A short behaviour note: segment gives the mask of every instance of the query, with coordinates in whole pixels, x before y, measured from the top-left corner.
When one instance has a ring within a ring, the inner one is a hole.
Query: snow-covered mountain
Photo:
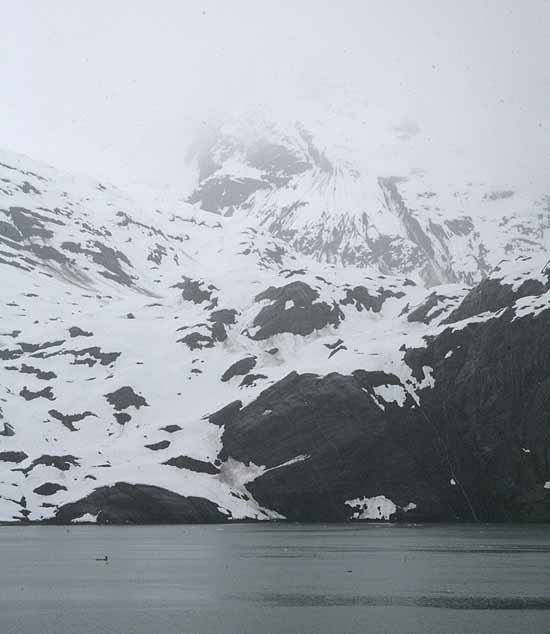
[[[384,274],[408,275],[429,285],[460,282],[470,284],[480,281],[502,258],[517,254],[535,254],[550,243],[550,189],[531,183],[489,183],[470,178],[455,167],[447,154],[438,158],[446,164],[446,171],[420,169],[414,161],[423,156],[417,123],[409,122],[380,131],[381,123],[363,119],[360,109],[352,112],[324,112],[308,119],[307,125],[294,117],[267,117],[254,111],[242,113],[202,135],[191,149],[190,157],[196,166],[196,185],[188,200],[202,209],[224,215],[245,215],[301,253],[311,255],[319,261],[377,268]]]
[[[380,207],[355,208],[365,184],[347,163],[338,163],[301,128],[284,143],[226,147],[229,136],[218,137],[200,157],[202,174],[191,204],[167,197],[140,202],[110,184],[70,176],[6,151],[0,157],[0,521],[115,522],[223,521],[241,519],[353,519],[550,518],[550,449],[547,430],[550,398],[550,287],[542,207],[511,209],[519,194],[487,194],[485,216],[433,216],[417,202],[414,212],[405,201],[414,182],[380,176],[370,183]],[[471,287],[506,251],[509,256],[479,284]],[[327,201],[344,200],[347,191],[352,199],[338,210]],[[441,193],[421,199],[433,210]],[[278,206],[282,202],[303,204],[285,212]],[[236,174],[246,163],[252,171]]]

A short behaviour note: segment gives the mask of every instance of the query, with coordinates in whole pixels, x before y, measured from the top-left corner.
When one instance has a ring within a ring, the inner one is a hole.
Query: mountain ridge
[[[493,187],[465,179],[454,184],[431,178],[426,171],[385,164],[377,168],[377,156],[366,147],[367,159],[361,159],[359,150],[330,153],[335,150],[323,136],[325,128],[317,126],[317,136],[297,120],[275,123],[250,113],[234,124],[230,120],[209,133],[202,143],[196,143],[190,155],[197,168],[196,185],[187,200],[203,209],[223,215],[238,213],[254,218],[273,235],[286,241],[297,250],[323,261],[379,268],[382,273],[414,275],[429,285],[453,282],[472,284],[481,280],[498,261],[513,252],[535,253],[550,242],[550,205],[547,191],[534,185]]]
[[[550,308],[548,253],[543,244],[533,241],[526,256],[522,242],[477,284],[461,281],[430,287],[416,266],[408,274],[382,274],[378,264],[327,262],[272,231],[253,211],[237,210],[231,217],[166,197],[141,203],[112,185],[69,175],[3,151],[0,164],[0,267],[2,278],[0,344],[0,521],[131,523],[264,519],[335,520],[362,519],[458,520],[549,519],[549,451],[546,430],[550,399],[546,337]],[[405,184],[389,181],[387,194],[398,205],[392,186]]]

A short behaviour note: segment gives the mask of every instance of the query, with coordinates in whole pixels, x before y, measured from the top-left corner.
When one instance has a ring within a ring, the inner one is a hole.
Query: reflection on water
[[[419,596],[415,597],[397,596],[368,596],[337,594],[295,594],[273,593],[249,593],[233,595],[229,598],[275,605],[281,607],[320,607],[343,606],[351,607],[358,606],[385,606],[414,607],[441,608],[457,610],[550,610],[550,597],[506,597],[450,596]]]
[[[545,634],[549,632],[550,586],[550,528],[543,526],[454,526],[327,525],[243,524],[216,526],[130,527],[0,527],[0,634],[250,634],[258,632],[315,634],[344,633],[427,634]]]

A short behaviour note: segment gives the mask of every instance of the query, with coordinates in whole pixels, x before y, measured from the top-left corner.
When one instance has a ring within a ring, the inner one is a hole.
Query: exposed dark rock
[[[162,488],[140,484],[129,484],[120,482],[110,487],[101,487],[85,498],[77,502],[64,505],[58,511],[52,523],[67,524],[87,513],[97,517],[97,524],[154,524],[197,523],[220,522],[226,520],[227,516],[220,512],[216,504],[203,498],[182,496]]]
[[[237,311],[233,309],[221,309],[211,313],[208,319],[212,325],[204,323],[195,325],[195,327],[201,327],[204,332],[192,332],[178,340],[178,343],[184,343],[192,350],[214,347],[216,343],[227,340],[227,336],[226,326],[234,324],[236,319]],[[186,330],[189,328],[185,326],[178,329],[178,331]]]
[[[251,357],[246,357],[232,364],[223,374],[221,378],[221,382],[227,382],[232,378],[236,376],[240,376],[245,375],[256,366],[257,360],[256,356],[249,356]]]
[[[453,233],[457,235],[464,236],[471,234],[474,230],[474,225],[471,217],[467,216],[463,217],[449,220],[445,220],[445,224]]]
[[[321,451],[334,444],[330,438],[346,438],[349,429],[353,429],[356,424],[351,410],[354,404],[350,394],[358,397],[361,414],[358,418],[364,420],[364,409],[371,410],[374,420],[383,419],[383,414],[370,396],[362,389],[366,383],[363,375],[371,376],[377,373],[363,373],[357,377],[345,377],[334,373],[321,378],[313,374],[299,374],[292,372],[283,379],[265,390],[250,404],[239,411],[233,420],[227,422],[223,436],[224,452],[244,462],[252,460],[258,464],[274,467],[293,458],[298,454],[310,454],[314,448]],[[342,422],[337,425],[327,421],[316,422],[321,409],[328,414],[322,418],[334,418]],[[296,443],[288,444],[282,439],[290,440],[289,433],[296,434]],[[265,410],[272,412],[268,418],[262,417]],[[367,430],[367,422],[362,422],[362,428]]]
[[[293,176],[304,172],[312,167],[310,163],[306,161],[300,156],[283,145],[270,142],[266,139],[262,139],[253,144],[248,150],[246,157],[248,163],[265,174],[266,179],[275,184],[280,185],[286,183]],[[311,143],[311,137],[309,139]]]
[[[530,279],[523,282],[519,288],[514,291],[512,286],[507,284],[502,284],[500,280],[496,279],[485,279],[468,293],[460,305],[445,319],[444,323],[451,323],[465,319],[484,312],[494,312],[511,305],[519,298],[531,295],[538,295],[545,292],[550,284],[546,286],[537,280]]]
[[[20,234],[25,239],[32,237],[39,237],[45,239],[53,237],[53,232],[45,227],[44,221],[48,222],[50,220],[41,215],[22,207],[10,207],[9,213],[12,221]]]
[[[88,337],[93,336],[93,332],[86,331],[77,326],[69,327],[69,331],[71,338],[82,336],[83,337]]]
[[[219,469],[212,464],[204,461],[196,459],[186,456],[181,455],[179,456],[171,458],[162,464],[176,467],[179,469],[188,469],[200,473],[204,473],[214,475],[219,473]]]
[[[262,374],[247,374],[242,380],[239,387],[245,387],[254,386],[258,380],[267,379],[267,376]]]
[[[546,311],[537,316],[513,320],[514,312],[508,311],[499,318],[470,324],[459,330],[447,329],[429,341],[426,348],[407,351],[405,359],[417,377],[424,377],[423,366],[431,367],[435,385],[433,389],[424,389],[421,395],[422,412],[436,430],[441,443],[449,451],[457,481],[468,496],[470,517],[488,520],[550,520],[550,509],[537,492],[550,477],[550,439],[548,432],[550,413],[550,313]]]
[[[295,281],[280,287],[275,287],[271,286],[267,289],[255,297],[255,301],[259,302],[264,300],[268,300],[272,302],[283,302],[291,301],[297,306],[305,306],[309,305],[318,298],[319,294],[317,290],[313,289],[303,281]]]
[[[30,401],[39,398],[44,398],[50,400],[56,400],[51,386],[47,386],[41,390],[35,392],[31,391],[25,386],[19,393],[25,400]]]
[[[225,325],[233,325],[236,321],[236,317],[238,313],[236,309],[221,309],[212,312],[209,317],[209,321],[217,323],[221,323]]]
[[[11,437],[15,435],[15,433],[14,429],[12,425],[4,421],[3,426],[3,430],[0,431],[0,436],[9,437]]]
[[[64,265],[72,262],[69,258],[59,251],[53,247],[49,245],[43,245],[32,244],[28,246],[28,250],[41,259],[46,260],[51,260]]]
[[[0,236],[3,236],[11,240],[18,242],[22,240],[23,236],[19,230],[14,226],[4,221],[0,221]]]
[[[182,429],[179,425],[175,424],[171,424],[164,427],[160,428],[161,431],[165,431],[168,433],[174,433],[181,430]]]
[[[336,304],[330,305],[324,302],[315,302],[319,295],[317,291],[301,281],[295,281],[281,287],[270,287],[265,291],[256,296],[255,301],[270,300],[271,304],[263,307],[254,320],[253,325],[259,329],[250,338],[257,340],[262,340],[280,333],[290,333],[305,336],[330,324],[337,326],[343,318],[343,313]],[[294,303],[290,308],[286,307],[287,302]]]
[[[92,367],[98,360],[102,366],[109,366],[117,360],[121,353],[116,352],[108,353],[102,351],[100,347],[95,346],[79,350],[63,350],[50,353],[40,352],[36,352],[30,356],[38,358],[49,358],[55,356],[72,355],[75,359],[72,365],[80,365],[84,364]]]
[[[339,347],[344,343],[342,339],[340,337],[336,342],[329,344],[324,344],[326,348],[330,349],[328,350],[333,350]]]
[[[148,406],[148,404],[143,396],[136,394],[132,387],[128,386],[124,386],[115,391],[107,394],[104,396],[110,404],[117,410],[122,410],[132,406],[138,409],[143,406]]]
[[[82,413],[72,414],[64,414],[54,409],[50,409],[48,413],[54,418],[62,423],[66,427],[71,431],[79,431],[74,426],[74,422],[79,422],[89,416],[96,417],[96,415],[90,411],[86,411]]]
[[[181,338],[176,342],[186,344],[190,350],[199,350],[205,348],[210,348],[214,346],[214,339],[210,336],[205,335],[197,332],[193,332]]]
[[[258,502],[294,520],[346,520],[352,515],[346,500],[384,495],[402,509],[413,501],[418,507],[409,513],[400,510],[397,516],[409,519],[507,521],[515,520],[550,521],[550,509],[543,486],[550,478],[550,380],[550,311],[514,320],[510,310],[499,318],[471,324],[455,332],[450,328],[429,340],[424,348],[407,351],[405,358],[417,380],[425,379],[424,367],[431,368],[435,384],[420,391],[419,408],[397,377],[380,372],[355,371],[351,377],[334,374],[322,377],[292,373],[260,394],[257,399],[232,415],[224,426],[222,460],[230,456],[242,462],[266,465],[270,470],[246,486]],[[403,391],[404,403],[385,402],[384,409],[380,408],[377,388],[394,385]]]
[[[303,269],[296,269],[294,270],[283,270],[279,273],[284,274],[285,279],[287,279],[296,275],[305,275],[307,270]]]
[[[434,246],[430,238],[424,230],[420,223],[407,207],[397,187],[401,179],[397,177],[379,177],[378,182],[383,194],[387,207],[397,215],[404,227],[409,241],[417,247],[417,256],[409,260],[409,264],[421,268],[421,272],[425,282],[429,286],[447,282],[453,283],[458,281],[455,273],[449,268],[443,270],[436,260]],[[391,265],[387,267],[392,269]]]
[[[425,324],[429,324],[447,310],[449,305],[449,300],[459,299],[456,297],[449,297],[438,293],[434,291],[418,306],[408,314],[407,319],[410,322],[420,322]],[[437,310],[433,310],[438,306]]]
[[[46,342],[39,344],[34,344],[22,342],[17,342],[23,352],[28,353],[35,353],[42,350],[62,345],[66,341],[62,340],[56,340],[58,341]]]
[[[71,467],[75,467],[79,466],[78,459],[71,455],[51,456],[53,455],[43,455],[33,461],[26,469],[17,469],[26,475],[39,465],[48,466],[56,468],[62,471],[68,471]]]
[[[97,240],[88,241],[86,248],[77,243],[68,241],[61,244],[61,248],[75,254],[83,254],[90,258],[93,262],[105,268],[107,271],[98,271],[101,275],[118,283],[125,286],[134,286],[134,281],[130,275],[124,271],[122,264],[132,267],[131,263],[127,256],[122,252],[111,248]]]
[[[352,289],[346,289],[346,295],[344,299],[339,302],[343,305],[354,304],[358,311],[367,310],[379,313],[386,299],[393,297],[399,298],[404,296],[404,292],[394,292],[388,289],[378,288],[378,295],[371,295],[366,287],[362,286],[357,286]]]
[[[30,183],[28,181],[24,181],[19,187],[22,192],[26,194],[32,193],[37,195],[41,194],[40,190],[39,190]]]
[[[215,322],[211,328],[212,342],[224,342],[227,338],[227,332],[223,323],[219,322]]]
[[[147,257],[147,260],[151,261],[158,265],[161,264],[163,257],[167,256],[167,251],[165,247],[157,243],[156,243],[154,248],[151,248]]]
[[[10,332],[4,332],[0,334],[3,336],[7,336],[11,337],[15,339],[16,338],[20,335],[22,331],[18,330],[14,330]]]
[[[34,374],[38,379],[45,380],[50,380],[58,377],[53,371],[43,371],[37,368],[23,364],[22,365],[19,371],[25,374]]]
[[[243,409],[224,427],[222,460],[229,456],[241,461],[275,467],[303,455],[307,457],[286,467],[269,471],[247,486],[257,500],[279,511],[290,519],[342,520],[351,517],[351,508],[344,501],[365,495],[376,496],[383,483],[394,495],[396,502],[404,504],[411,485],[410,477],[416,466],[414,456],[410,455],[410,441],[419,430],[407,425],[402,415],[390,424],[388,410],[384,413],[372,397],[373,388],[380,384],[399,383],[398,378],[382,373],[361,372],[349,377],[333,374],[323,377],[292,373],[260,394],[258,398]],[[383,481],[375,481],[383,473]],[[268,410],[269,416],[262,415]]]
[[[230,215],[233,213],[234,209],[240,206],[255,192],[270,187],[269,183],[256,179],[248,178],[243,178],[233,179],[229,177],[213,177],[201,184],[199,188],[194,191],[188,200],[191,204],[200,203],[201,208],[208,211]]]
[[[162,230],[152,225],[145,224],[135,220],[126,213],[119,210],[116,215],[123,219],[117,225],[125,227],[132,225],[145,229],[149,234],[153,234],[160,237],[166,238],[166,236]]]
[[[88,348],[76,351],[67,351],[67,353],[79,357],[83,355],[88,355],[93,358],[99,361],[102,366],[108,366],[115,362],[122,353],[116,352],[103,352],[100,347],[95,346],[95,347]]]
[[[56,493],[61,490],[67,490],[67,488],[63,485],[47,482],[49,483],[45,483],[34,489],[34,493],[45,496],[50,496]]]
[[[115,411],[114,416],[117,422],[121,425],[123,425],[127,423],[131,420],[131,416],[128,413],[124,412],[116,412]]]
[[[169,447],[171,443],[167,440],[163,440],[156,443],[145,445],[145,447],[151,450],[156,451],[165,449]]]
[[[187,301],[191,301],[196,304],[200,304],[206,301],[211,301],[214,288],[201,288],[204,286],[204,282],[195,280],[184,276],[183,281],[174,285],[173,288],[178,288],[182,290],[182,298]]]
[[[339,345],[339,346],[335,348],[329,353],[328,358],[330,358],[336,354],[340,351],[347,350],[347,347],[344,345]]]
[[[230,403],[208,417],[209,422],[220,427],[229,424],[234,421],[243,405],[241,400],[237,400]]]
[[[28,456],[25,452],[21,451],[5,451],[0,453],[0,462],[10,462],[18,464],[28,458]]]

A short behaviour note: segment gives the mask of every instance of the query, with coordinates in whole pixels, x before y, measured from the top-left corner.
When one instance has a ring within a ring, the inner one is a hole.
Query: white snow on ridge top
[[[541,253],[530,256],[522,256],[511,259],[504,259],[499,262],[490,273],[488,278],[497,280],[503,285],[509,285],[515,293],[525,281],[532,280],[537,281],[543,284],[548,284],[550,279],[550,264],[549,253]]]

